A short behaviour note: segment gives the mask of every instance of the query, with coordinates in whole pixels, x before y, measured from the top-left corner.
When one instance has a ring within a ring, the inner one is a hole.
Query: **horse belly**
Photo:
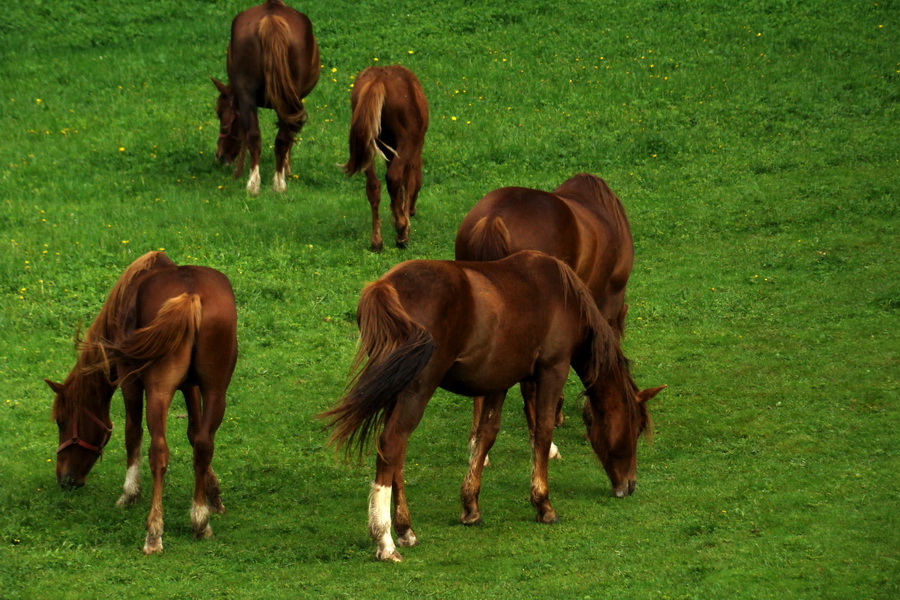
[[[481,356],[468,360],[457,361],[445,375],[439,386],[453,393],[468,396],[478,396],[507,390],[533,373],[534,358],[507,354],[495,353],[489,356]]]

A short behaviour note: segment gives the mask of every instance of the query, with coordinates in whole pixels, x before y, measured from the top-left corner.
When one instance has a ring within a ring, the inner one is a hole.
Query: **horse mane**
[[[472,260],[485,261],[499,260],[509,255],[510,243],[510,234],[502,218],[495,216],[485,216],[478,220],[472,228],[469,236],[469,244],[472,250]]]
[[[66,395],[58,394],[53,409],[53,417],[57,418],[72,405],[83,405],[97,385],[99,379],[113,386],[112,375],[116,361],[111,360],[108,349],[125,335],[125,322],[128,314],[134,310],[135,296],[134,281],[149,270],[176,264],[162,252],[153,251],[145,254],[133,262],[123,273],[115,283],[101,309],[82,339],[75,341],[78,352],[75,366],[69,374],[65,382]],[[59,405],[64,397],[65,405]]]
[[[289,125],[299,125],[304,117],[300,95],[294,84],[290,66],[290,27],[286,20],[277,15],[266,15],[260,21],[257,27],[257,34],[262,49],[263,67],[265,79],[265,94],[280,120]],[[284,4],[279,1],[274,4]],[[292,110],[295,106],[299,110]]]
[[[586,326],[590,332],[590,352],[585,373],[582,380],[586,388],[609,379],[622,386],[624,402],[631,418],[635,416],[633,411],[638,411],[645,425],[642,431],[648,439],[652,439],[653,433],[652,421],[645,404],[636,400],[638,389],[632,378],[630,363],[622,349],[619,337],[599,311],[588,289],[573,271],[562,261],[556,260],[562,282],[566,298],[573,297],[578,304]]]
[[[563,262],[554,258],[562,283],[565,297],[574,299],[578,305],[585,327],[589,330],[590,351],[583,382],[587,386],[593,385],[602,377],[606,377],[628,365],[622,351],[617,334],[603,317],[588,289],[573,270]]]

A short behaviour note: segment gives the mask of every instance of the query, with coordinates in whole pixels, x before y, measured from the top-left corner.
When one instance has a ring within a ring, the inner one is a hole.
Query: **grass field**
[[[0,591],[0,598],[394,598],[400,596],[450,598],[895,598],[900,596],[898,486],[898,177],[899,7],[894,2],[702,1],[456,3],[443,1],[293,4],[313,20],[322,56],[322,78],[306,102],[311,117],[293,154],[294,177],[283,195],[272,193],[273,155],[264,145],[261,194],[254,199],[213,160],[218,126],[209,76],[223,77],[230,19],[249,4],[228,2],[34,1],[6,5],[0,15]],[[420,542],[400,565],[377,564],[366,530],[366,497],[374,467],[337,461],[314,415],[333,404],[343,389],[356,341],[355,308],[361,286],[404,259],[451,258],[456,227],[471,205],[494,187],[514,185],[551,189],[580,170],[603,176],[626,204],[637,246],[625,345],[639,386],[670,385],[652,404],[656,440],[640,445],[637,494],[617,501],[582,434],[574,376],[566,390],[568,423],[555,434],[565,460],[550,466],[551,497],[563,523],[540,527],[528,501],[529,451],[518,393],[512,392],[481,496],[485,524],[475,529],[457,524],[471,403],[439,391],[410,443],[406,473],[413,521]],[[118,395],[112,403],[113,440],[83,489],[63,493],[52,473],[57,434],[44,377],[61,380],[75,361],[71,342],[78,323],[89,325],[118,274],[141,253],[162,248],[178,263],[211,265],[231,277],[238,301],[240,357],[214,459],[228,513],[213,519],[214,539],[194,542],[190,529],[191,460],[180,399],[170,414],[164,555],[141,555],[148,495],[128,510],[114,508],[124,476],[123,411]],[[385,252],[368,252],[369,216],[362,178],[346,179],[334,165],[346,159],[350,83],[362,67],[401,63],[418,73],[431,106],[423,188],[408,250],[397,251],[385,212]],[[272,116],[263,111],[266,145],[275,137]]]

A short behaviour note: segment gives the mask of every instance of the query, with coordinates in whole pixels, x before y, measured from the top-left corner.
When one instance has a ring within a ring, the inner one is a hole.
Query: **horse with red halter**
[[[238,14],[233,21],[227,56],[228,85],[211,78],[220,93],[216,106],[221,128],[215,158],[227,164],[237,161],[233,174],[236,179],[243,172],[245,153],[250,151],[250,175],[246,189],[253,195],[258,194],[260,186],[259,161],[261,150],[261,137],[257,112],[258,107],[274,109],[278,120],[278,133],[275,139],[276,171],[272,186],[277,193],[286,190],[286,175],[290,174],[290,152],[296,136],[308,119],[303,100],[317,84],[320,71],[320,57],[310,20],[306,15],[286,6],[281,0],[267,0],[264,4],[253,7]]]
[[[121,386],[125,405],[126,478],[118,505],[130,505],[139,497],[143,407],[146,394],[147,427],[151,438],[149,457],[153,486],[144,553],[162,552],[162,494],[169,453],[166,437],[166,417],[176,389],[182,391],[188,412],[187,436],[193,448],[194,490],[191,518],[196,538],[211,537],[210,512],[224,513],[217,479],[211,468],[215,434],[223,418],[228,387],[237,358],[235,301],[230,283],[224,274],[210,268],[197,266],[177,266],[162,252],[149,252],[130,265],[115,284],[101,310],[80,343],[76,364],[63,383],[47,382],[56,395],[52,411],[59,430],[56,470],[57,480],[65,488],[82,486],[88,473],[99,458],[111,435],[110,404],[114,391]]]
[[[633,241],[624,207],[603,179],[587,173],[581,173],[567,180],[552,192],[516,187],[500,188],[485,195],[464,218],[458,230],[455,243],[456,260],[496,260],[522,250],[538,250],[560,259],[572,268],[588,288],[598,308],[619,336],[623,336],[627,306],[624,302],[625,288],[632,269],[634,256]],[[561,397],[557,413],[557,424],[563,421]],[[473,420],[478,419],[480,399],[476,398]],[[521,393],[534,393],[525,383]],[[550,452],[558,458],[558,451],[554,446]],[[473,433],[478,424],[473,421]]]
[[[651,423],[644,402],[659,390],[637,392],[615,333],[601,316],[586,287],[563,262],[538,252],[526,251],[496,262],[404,261],[363,290],[358,309],[360,344],[355,367],[369,357],[342,401],[321,416],[330,419],[333,443],[363,450],[370,440],[377,437],[376,475],[369,499],[369,529],[378,546],[376,557],[385,561],[401,561],[391,534],[391,500],[394,506],[393,524],[401,547],[416,544],[406,499],[403,474],[408,437],[418,424],[430,398],[439,386],[457,394],[485,396],[467,473],[461,488],[463,524],[478,524],[481,520],[478,499],[485,456],[496,439],[502,406],[508,388],[522,381],[533,382],[537,393],[526,399],[526,412],[534,424],[531,499],[539,522],[550,523],[559,520],[550,502],[547,482],[548,452],[552,441],[555,405],[572,365],[585,385],[592,421],[587,434],[608,475],[617,496],[631,495],[635,486],[637,437]]]
[[[352,116],[349,137],[349,160],[341,167],[349,177],[364,169],[366,176],[366,191],[372,214],[371,250],[378,252],[383,248],[379,210],[381,185],[375,173],[374,158],[377,153],[386,160],[387,168],[385,177],[391,201],[392,221],[396,231],[397,247],[406,248],[409,235],[409,217],[416,214],[416,202],[422,183],[422,152],[428,124],[428,105],[421,86],[416,76],[407,68],[396,65],[384,67],[368,67],[356,77],[351,97]]]

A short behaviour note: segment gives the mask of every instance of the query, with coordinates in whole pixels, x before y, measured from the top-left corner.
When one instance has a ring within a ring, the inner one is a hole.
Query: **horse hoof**
[[[480,514],[476,515],[469,515],[463,514],[460,519],[461,523],[465,526],[478,526],[483,524],[483,520]]]
[[[371,243],[371,251],[377,253],[378,253],[382,252],[383,248],[383,243],[379,243],[377,244],[373,243],[372,245]]]
[[[163,551],[163,546],[161,538],[152,539],[148,536],[143,549],[143,554],[148,555],[162,553]]]
[[[418,540],[414,533],[410,529],[403,535],[398,536],[397,545],[403,547],[411,547],[417,544]]]
[[[398,240],[396,243],[397,248],[402,249],[406,249],[408,245],[408,240],[402,241]]]
[[[136,503],[140,495],[130,496],[123,495],[117,500],[116,505],[117,507],[121,507],[123,508],[131,506]]]
[[[205,528],[199,531],[195,531],[195,539],[200,540],[208,539],[212,537],[213,533],[211,528],[208,524]]]
[[[538,516],[537,521],[540,523],[550,525],[559,523],[562,519],[557,514],[553,513],[549,513],[543,516]]]
[[[376,554],[376,558],[381,561],[386,562],[391,562],[398,563],[403,561],[402,556],[395,550],[388,551],[378,550]]]

